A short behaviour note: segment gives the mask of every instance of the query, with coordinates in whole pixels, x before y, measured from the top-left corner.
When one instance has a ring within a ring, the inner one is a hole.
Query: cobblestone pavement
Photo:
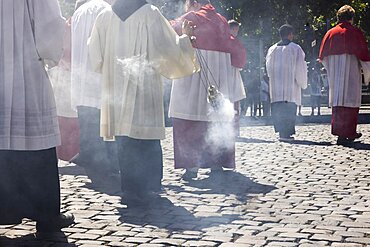
[[[189,183],[181,180],[182,170],[173,170],[172,129],[167,129],[167,138],[163,143],[165,171],[161,198],[142,207],[129,208],[121,202],[119,194],[119,177],[105,177],[89,172],[74,164],[60,163],[63,210],[75,213],[77,223],[72,227],[64,229],[63,233],[44,239],[35,239],[35,222],[24,221],[21,225],[0,227],[0,246],[202,246],[322,246],[351,247],[370,246],[370,125],[360,125],[359,130],[364,134],[360,143],[356,143],[351,147],[337,146],[335,137],[330,136],[330,125],[297,126],[296,142],[292,143],[284,143],[278,142],[271,126],[243,127],[237,145],[237,169],[217,176],[209,176],[207,170],[201,171],[197,179]]]

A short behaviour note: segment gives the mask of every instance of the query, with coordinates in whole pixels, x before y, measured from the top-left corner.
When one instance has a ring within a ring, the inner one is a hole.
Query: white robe
[[[79,106],[86,106],[100,109],[101,101],[101,90],[102,88],[101,75],[92,69],[88,56],[88,49],[87,44],[89,36],[90,37],[92,29],[96,19],[100,12],[110,5],[103,0],[91,0],[84,4],[76,10],[72,17],[72,38],[71,77],[71,96],[72,108],[75,109]]]
[[[271,103],[285,101],[301,105],[301,89],[307,88],[307,65],[305,61],[305,55],[301,47],[292,42],[287,45],[279,46],[276,44],[269,48],[266,58],[266,63],[267,73],[269,77],[270,93]]]
[[[97,71],[101,71],[103,75],[103,88],[101,120],[101,136],[108,139],[118,136],[126,136],[137,139],[165,139],[163,99],[163,93],[161,75],[171,79],[177,78],[192,74],[198,69],[194,51],[189,38],[185,36],[179,37],[156,7],[146,4],[139,9],[123,22],[110,8],[106,9],[98,18],[94,27],[89,44],[89,53],[92,64]]]
[[[195,121],[211,121],[215,120],[211,115],[211,106],[207,101],[207,89],[210,84],[215,85],[222,94],[233,103],[245,98],[245,92],[239,69],[232,66],[230,54],[216,51],[202,50],[198,50],[202,55],[205,61],[202,71],[186,77],[174,80],[172,86],[169,114],[170,117]],[[204,76],[203,72],[204,72],[208,75]]]
[[[77,112],[72,109],[71,98],[71,44],[71,28],[70,23],[66,23],[63,45],[63,55],[57,66],[51,68],[48,72],[53,88],[56,102],[57,110],[57,115],[60,117],[77,118]]]
[[[360,61],[360,62],[362,69],[364,77],[364,81],[365,85],[369,85],[370,83],[370,61]]]
[[[363,69],[365,77],[365,82],[369,82],[370,66],[370,62],[364,62],[360,63],[356,56],[347,54],[340,55],[331,55],[324,58],[323,63],[327,72],[329,84],[329,105],[334,107],[339,106],[356,108],[361,106],[362,85],[361,64],[362,64]]]
[[[0,110],[0,149],[11,150],[39,150],[51,148],[60,144],[60,137],[54,97],[50,82],[41,59],[47,59],[57,62],[60,58],[62,51],[65,20],[62,18],[57,0],[29,0],[29,12],[25,0],[1,0],[0,5]],[[35,24],[32,32],[31,22]]]

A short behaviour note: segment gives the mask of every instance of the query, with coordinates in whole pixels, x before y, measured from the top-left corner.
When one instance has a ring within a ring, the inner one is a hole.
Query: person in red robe
[[[353,19],[356,11],[349,5],[345,5],[337,11],[338,24],[327,32],[322,41],[320,49],[319,57],[328,73],[329,89],[329,105],[332,106],[332,134],[338,136],[337,144],[341,145],[350,143],[362,136],[362,134],[356,131],[359,109],[361,102],[362,78],[361,67],[366,75],[368,74],[370,57],[366,40],[364,35],[361,30],[353,26]]]
[[[231,35],[227,20],[215,10],[209,0],[186,0],[186,14],[171,22],[177,33],[181,35],[181,26],[185,19],[194,25],[193,37],[194,35],[193,46],[196,50],[201,69],[201,71],[192,75],[174,80],[172,87],[169,114],[173,122],[174,154],[175,168],[186,170],[182,177],[185,180],[191,180],[196,177],[199,168],[211,168],[211,175],[222,174],[223,168],[235,169],[235,135],[234,120],[232,116],[235,112],[234,107],[241,100],[245,98],[245,93],[239,70],[244,67],[246,60],[246,51],[242,44]],[[211,105],[207,100],[210,86],[214,86],[225,98],[231,107],[231,117],[222,122],[222,129],[215,129],[220,119],[213,119]]]

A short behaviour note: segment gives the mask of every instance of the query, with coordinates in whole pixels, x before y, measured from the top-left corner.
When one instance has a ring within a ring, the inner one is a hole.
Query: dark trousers
[[[0,224],[19,224],[23,218],[28,218],[37,221],[47,221],[60,215],[60,188],[57,163],[56,148],[38,151],[18,151],[0,150]]]
[[[263,115],[265,117],[267,117],[271,115],[271,105],[270,101],[262,101]]]
[[[97,169],[115,173],[119,170],[118,166],[116,142],[105,142],[100,136],[100,110],[95,108],[90,107],[78,106],[78,116],[80,128],[80,154],[79,159],[85,161],[84,166],[97,168]]]
[[[159,140],[142,140],[125,137],[117,137],[118,154],[121,173],[121,186],[123,192],[132,193],[142,195],[146,193],[160,190],[161,186],[161,181],[163,177],[163,162],[161,145]]]
[[[321,106],[321,95],[311,95],[311,106],[312,108],[316,107],[320,108]]]
[[[294,134],[295,134],[295,124],[296,120],[297,106],[295,103],[287,102],[275,102],[271,104],[271,113],[274,125],[275,132],[278,132],[280,137],[285,138],[289,137]]]

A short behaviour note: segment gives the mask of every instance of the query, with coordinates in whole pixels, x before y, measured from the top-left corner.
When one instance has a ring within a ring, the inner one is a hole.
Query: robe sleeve
[[[297,68],[296,69],[296,79],[295,77],[296,82],[302,89],[306,89],[307,87],[307,65],[305,59],[305,54],[303,50],[299,47],[297,52],[296,63]]]
[[[90,37],[88,41],[88,50],[89,58],[92,68],[95,72],[102,73],[102,68],[104,55],[105,45],[105,40],[103,32],[102,23],[103,25],[104,21],[103,15],[99,15],[95,23]]]
[[[191,11],[184,14],[184,15],[174,20],[172,20],[171,19],[170,24],[177,34],[180,36],[182,35],[182,25],[185,19],[186,20],[190,21],[195,25],[196,25],[196,21],[198,20],[194,11]]]
[[[63,39],[65,28],[65,19],[61,15],[60,8],[57,0],[32,0],[28,3],[33,3],[28,7],[30,7],[31,17],[34,23],[34,37],[37,51],[40,58],[55,61],[53,62],[58,62],[61,57],[63,50]],[[31,10],[31,6],[34,8]]]
[[[244,67],[246,64],[247,55],[246,50],[243,44],[236,38],[230,37],[230,42],[229,42],[231,46],[230,49],[231,57],[231,61],[233,66],[239,68],[244,68]]]
[[[266,56],[266,69],[268,77],[271,77],[272,73],[273,64],[273,60],[271,55],[272,53],[272,49],[274,49],[274,46],[270,47]]]
[[[182,35],[182,20],[183,20],[181,17],[175,20],[170,21],[170,23],[172,27],[178,35]]]
[[[148,27],[149,34],[148,47],[148,59],[152,66],[163,76],[169,79],[175,79],[187,76],[199,71],[199,66],[197,61],[195,52],[190,41],[189,37],[185,35],[179,36],[177,34],[166,19],[157,10],[155,13],[154,20]]]
[[[363,61],[368,62],[370,61],[370,56],[368,48],[368,45],[365,36],[361,31],[360,29],[357,29],[358,41],[358,46],[359,52],[358,56],[357,56],[359,60]]]
[[[359,61],[361,62],[361,66],[364,74],[364,79],[365,85],[369,85],[370,81],[370,61],[367,62],[363,61]]]

